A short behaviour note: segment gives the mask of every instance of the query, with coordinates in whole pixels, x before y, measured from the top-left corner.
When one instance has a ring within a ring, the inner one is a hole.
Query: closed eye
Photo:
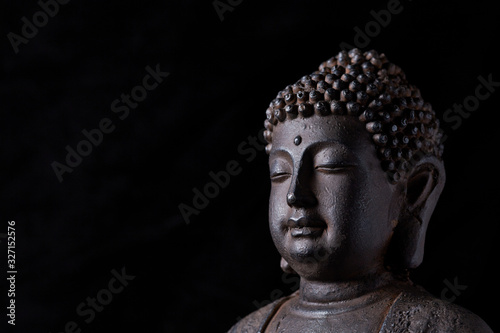
[[[323,164],[315,167],[315,170],[324,173],[339,173],[347,171],[352,168],[354,167],[354,165],[342,164]]]
[[[290,177],[290,173],[286,172],[274,172],[276,173],[272,173],[270,177],[272,182],[281,182]]]

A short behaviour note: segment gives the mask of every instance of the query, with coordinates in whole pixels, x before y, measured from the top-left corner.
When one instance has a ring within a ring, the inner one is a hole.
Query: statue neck
[[[389,271],[380,274],[369,276],[354,280],[329,282],[319,281],[310,281],[301,277],[299,296],[300,294],[300,303],[306,306],[309,305],[328,304],[332,305],[339,302],[354,301],[367,295],[372,294],[386,286],[401,282],[396,280]]]

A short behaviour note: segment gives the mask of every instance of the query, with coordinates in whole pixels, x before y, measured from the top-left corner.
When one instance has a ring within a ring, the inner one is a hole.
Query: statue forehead
[[[314,116],[306,118],[297,118],[292,120],[288,120],[275,126],[273,133],[273,150],[285,147],[291,148],[296,147],[303,147],[320,142],[332,142],[340,144],[348,148],[357,148],[360,146],[372,146],[369,136],[362,123],[358,121],[354,117],[348,116],[331,115],[326,117]]]

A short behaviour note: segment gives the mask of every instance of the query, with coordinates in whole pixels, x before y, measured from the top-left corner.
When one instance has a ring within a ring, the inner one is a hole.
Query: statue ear
[[[442,161],[433,156],[428,156],[420,159],[413,168],[407,179],[405,186],[405,195],[404,200],[396,228],[395,227],[388,254],[389,266],[406,269],[419,267],[423,259],[425,238],[427,227],[430,219],[444,186],[445,180],[445,175],[444,166]]]

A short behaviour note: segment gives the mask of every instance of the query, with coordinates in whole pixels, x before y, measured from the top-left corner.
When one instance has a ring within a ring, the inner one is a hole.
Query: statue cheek
[[[338,223],[352,219],[353,207],[357,206],[359,202],[358,194],[352,186],[349,186],[349,180],[346,179],[342,181],[331,182],[327,184],[323,183],[320,191],[316,194],[319,199],[319,209],[324,219],[333,223]]]

